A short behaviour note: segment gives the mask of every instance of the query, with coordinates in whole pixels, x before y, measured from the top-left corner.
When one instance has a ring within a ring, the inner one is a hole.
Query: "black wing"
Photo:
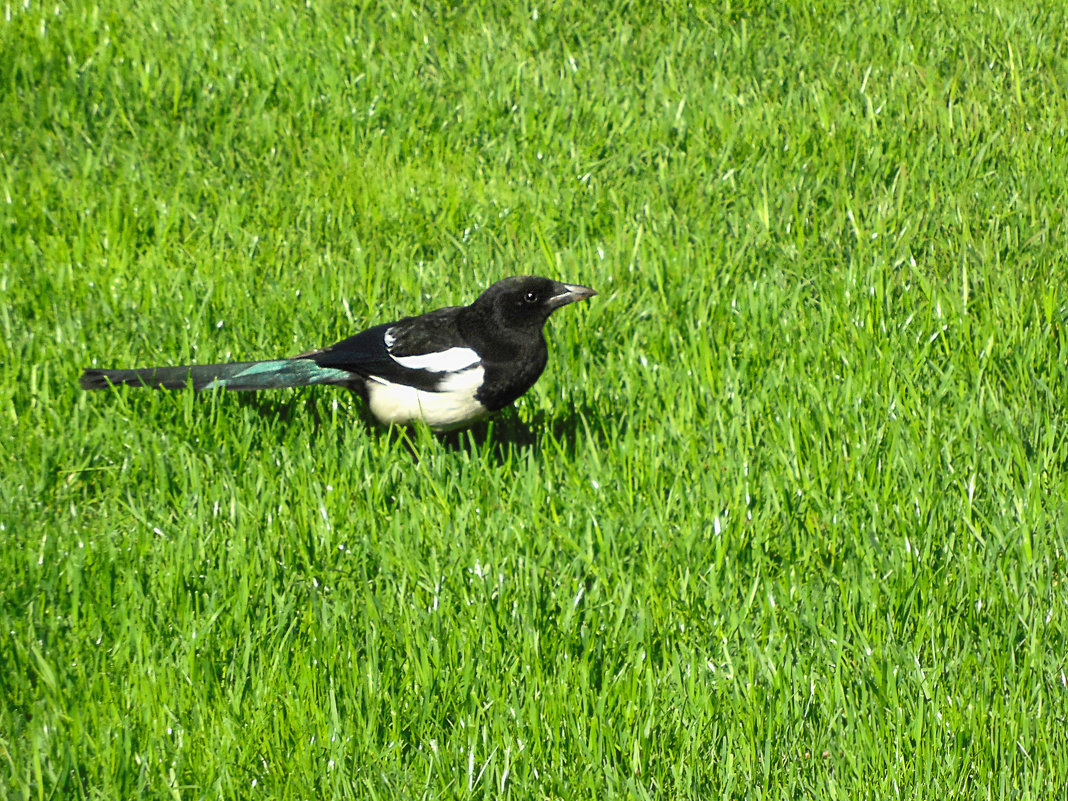
[[[447,373],[441,370],[415,368],[401,364],[396,358],[428,356],[456,349],[466,348],[456,324],[456,314],[460,307],[449,307],[415,317],[411,317],[373,327],[322,350],[305,355],[321,366],[346,370],[372,380],[377,378],[430,391],[437,391],[441,381]]]

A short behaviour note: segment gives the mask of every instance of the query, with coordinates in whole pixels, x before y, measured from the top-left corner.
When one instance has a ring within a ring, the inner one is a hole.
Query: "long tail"
[[[354,385],[360,381],[357,375],[345,370],[322,367],[311,359],[290,359],[203,365],[196,365],[126,369],[87,369],[80,378],[80,386],[87,390],[105,389],[113,385],[120,385],[166,389],[183,389],[190,383],[195,391],[219,388],[230,390],[256,390],[324,384]]]

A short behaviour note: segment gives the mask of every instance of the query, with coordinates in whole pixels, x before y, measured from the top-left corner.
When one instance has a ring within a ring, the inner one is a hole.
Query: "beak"
[[[580,285],[560,284],[561,290],[549,300],[552,308],[557,308],[578,301],[586,299],[598,294],[594,289]]]

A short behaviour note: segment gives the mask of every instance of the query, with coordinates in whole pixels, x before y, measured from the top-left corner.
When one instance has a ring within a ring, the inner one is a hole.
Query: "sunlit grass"
[[[11,5],[0,20],[0,577],[0,795],[12,798],[1049,798],[1062,796],[1068,771],[1066,365],[1068,154],[1068,16],[1061,4],[1013,4],[982,12],[958,1],[920,8],[821,3],[776,12],[760,4],[643,6],[481,4],[453,10],[413,3],[285,6],[248,0],[219,7],[185,3]],[[490,423],[450,438],[375,429],[349,394],[324,388],[250,395],[78,391],[81,369],[289,356],[394,317],[470,300],[499,276],[531,272],[589,284],[601,295],[550,320],[551,366],[532,392]]]

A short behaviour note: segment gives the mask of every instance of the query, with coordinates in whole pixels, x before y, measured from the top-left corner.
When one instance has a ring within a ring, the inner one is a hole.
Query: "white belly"
[[[486,408],[474,397],[483,380],[483,369],[478,365],[445,378],[440,391],[432,392],[373,378],[368,380],[366,385],[369,407],[375,418],[384,424],[407,424],[421,420],[432,428],[441,430],[459,426],[473,421],[486,414]]]

